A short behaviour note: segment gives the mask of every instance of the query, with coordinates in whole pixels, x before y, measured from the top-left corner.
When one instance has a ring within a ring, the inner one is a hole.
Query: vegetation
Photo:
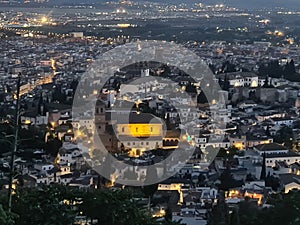
[[[232,158],[236,155],[238,156],[242,156],[244,155],[244,151],[242,151],[237,148],[233,146],[231,148],[230,146],[227,150],[223,148],[220,148],[219,152],[218,153],[217,157],[228,158]]]
[[[56,184],[48,186],[41,186],[34,188],[24,188],[17,191],[13,198],[12,217],[0,204],[0,225],[30,225],[34,224],[53,225],[69,225],[74,224],[76,216],[81,216],[93,224],[118,225],[168,225],[180,225],[180,222],[172,222],[169,218],[164,220],[158,220],[151,215],[146,206],[139,205],[134,199],[141,197],[139,192],[133,191],[129,189],[116,191],[108,189],[84,191]]]
[[[294,61],[292,59],[291,61],[286,63],[286,65],[282,66],[281,67],[278,60],[274,60],[269,63],[265,65],[265,64],[260,65],[259,70],[260,71],[258,71],[260,75],[268,76],[272,78],[284,78],[291,81],[295,82],[299,82],[300,80],[300,74],[296,72]]]
[[[293,142],[293,132],[292,128],[290,128],[286,126],[283,127],[277,131],[275,136],[274,138],[274,142],[284,144],[284,146],[290,149],[292,148]]]
[[[268,208],[263,208],[258,206],[248,198],[235,207],[229,210],[227,205],[223,201],[219,201],[218,205],[211,211],[208,223],[210,225],[276,225],[296,225],[300,224],[299,210],[300,208],[300,191],[291,191],[287,194],[277,194],[273,195],[268,198],[267,204],[271,204],[272,206]]]
[[[227,167],[222,173],[220,177],[221,183],[219,186],[219,189],[222,190],[227,191],[231,188],[237,187],[241,187],[244,184],[242,180],[241,181],[237,180],[234,179],[230,171],[229,167]]]

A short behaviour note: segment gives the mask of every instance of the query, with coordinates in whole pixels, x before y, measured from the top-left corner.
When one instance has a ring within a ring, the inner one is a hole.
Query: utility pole
[[[15,130],[13,147],[11,151],[10,171],[9,182],[8,204],[8,209],[9,213],[11,212],[12,204],[12,196],[13,192],[12,187],[13,183],[14,171],[14,164],[15,154],[17,150],[18,146],[19,127],[19,123],[20,107],[20,100],[19,102],[20,94],[21,75],[21,73],[19,73],[18,76],[17,85],[16,100],[15,119]]]

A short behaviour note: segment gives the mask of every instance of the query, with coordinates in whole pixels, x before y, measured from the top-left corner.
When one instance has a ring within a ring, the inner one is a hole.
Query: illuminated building
[[[116,111],[108,109],[108,104],[102,100],[98,100],[96,104],[95,113],[95,127],[103,145],[108,152],[120,152],[129,151],[130,155],[135,156],[142,154],[142,152],[159,148],[162,148],[163,144],[163,121],[149,113],[132,112],[129,108],[124,109],[121,111]]]
[[[279,176],[281,181],[282,189],[283,189],[285,193],[287,193],[292,190],[300,190],[300,175],[292,174],[282,174],[280,175]]]
[[[163,144],[163,125],[162,120],[148,113],[131,113],[129,114],[121,115],[117,115],[117,119],[116,130],[119,141],[123,144],[125,148],[130,150],[130,154],[134,156],[142,154],[142,152],[159,148],[162,148]]]
[[[225,193],[226,202],[233,202],[230,200],[240,200],[235,202],[243,201],[246,197],[250,199],[253,201],[257,202],[258,205],[261,205],[263,203],[262,201],[264,197],[265,188],[265,182],[263,181],[254,181],[250,182],[244,184],[242,188],[231,189]]]
[[[179,200],[179,202],[177,203],[182,204],[184,201],[184,196],[182,190],[183,185],[184,187],[184,183],[175,183],[169,182],[171,183],[162,183],[158,185],[158,191],[178,191],[179,195],[180,195]]]
[[[229,136],[229,138],[230,144],[240,150],[245,149],[246,140],[246,136],[237,136],[231,135],[233,136]]]

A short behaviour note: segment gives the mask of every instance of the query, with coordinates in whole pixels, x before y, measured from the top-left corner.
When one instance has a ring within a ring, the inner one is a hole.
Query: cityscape
[[[197,225],[300,225],[299,211],[300,203],[300,4],[293,0],[282,2],[275,0],[240,2],[236,0],[170,1],[122,1],[16,0],[0,0],[0,225],[74,225]]]

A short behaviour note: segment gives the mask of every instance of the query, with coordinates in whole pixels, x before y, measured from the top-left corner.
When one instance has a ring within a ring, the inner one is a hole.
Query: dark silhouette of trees
[[[260,75],[267,76],[275,78],[281,78],[283,74],[283,68],[279,65],[279,61],[278,60],[274,60],[274,61],[269,62],[267,66],[263,64],[261,65],[260,66],[258,71]]]
[[[21,189],[18,194],[14,196],[13,203],[13,212],[17,214],[16,225],[42,224],[49,225],[51,224],[64,225],[62,224],[69,225],[73,224],[76,214],[71,205],[63,204],[63,201],[72,195],[66,196],[69,192],[65,186],[57,185],[52,185],[50,186],[44,186],[40,188],[29,188]],[[72,201],[71,197],[68,199]]]
[[[57,138],[52,138],[54,139],[49,139],[46,143],[44,149],[46,153],[52,155],[50,156],[56,157],[59,151],[59,150],[62,146],[62,142]]]
[[[207,225],[229,225],[229,209],[226,203],[225,204],[225,199],[224,192],[221,192],[219,195],[218,201],[217,205],[213,207],[211,212],[209,214]]]
[[[153,166],[152,166],[147,169],[147,171],[145,181],[145,183],[152,183],[154,184],[146,185],[143,187],[143,191],[145,195],[146,196],[150,198],[152,198],[152,197],[157,190],[158,186],[158,184],[157,183],[153,183],[157,181],[158,177],[156,168]]]
[[[293,142],[293,132],[292,128],[288,127],[289,126],[285,126],[276,132],[276,134],[274,138],[274,142],[280,143],[285,145],[284,146],[288,148],[292,148]]]
[[[262,168],[260,178],[260,180],[265,180],[266,178],[266,153],[264,153],[263,156]]]
[[[180,225],[180,222],[174,222],[170,221],[170,217],[164,220],[158,220],[152,217],[149,211],[137,203],[134,199],[141,197],[140,194],[128,189],[118,191],[108,190],[94,190],[84,191],[77,189],[72,189],[62,185],[55,184],[47,186],[41,186],[34,188],[23,188],[18,190],[16,195],[13,196],[13,203],[12,214],[8,214],[6,210],[0,204],[0,225],[30,225],[34,224],[53,225],[70,225],[74,224],[76,215],[86,216],[87,221],[91,221],[91,224],[98,225],[102,224],[109,225]]]
[[[267,187],[271,187],[274,191],[278,191],[278,190],[280,187],[280,182],[279,178],[277,178],[273,176],[269,175],[271,174],[269,172],[265,180],[266,184]]]
[[[219,186],[219,189],[224,191],[228,191],[231,188],[237,187],[241,187],[243,185],[243,181],[239,181],[234,179],[231,173],[229,168],[227,167],[222,173],[220,177],[221,183]]]
[[[208,101],[203,91],[201,91],[199,95],[197,97],[197,103],[200,104],[207,104],[208,102]]]
[[[3,225],[14,225],[14,215],[11,214],[3,209],[2,205],[0,203],[0,224]]]
[[[267,76],[273,78],[284,78],[291,81],[299,82],[300,80],[300,74],[296,73],[295,64],[293,58],[291,61],[286,63],[286,65],[282,66],[279,65],[279,61],[277,60],[272,61],[267,64],[268,65],[262,64],[259,67],[258,73],[263,76]],[[269,86],[265,84],[264,87],[271,87]]]
[[[225,73],[227,73],[236,72],[235,65],[231,63],[228,61],[227,61],[223,63],[222,67],[222,71]]]

